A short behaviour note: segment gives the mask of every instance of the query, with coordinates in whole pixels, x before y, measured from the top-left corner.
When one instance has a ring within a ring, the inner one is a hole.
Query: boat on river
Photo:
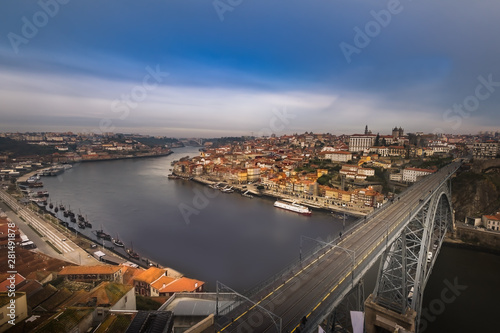
[[[298,213],[304,215],[311,215],[312,211],[307,207],[299,204],[294,201],[290,203],[288,202],[277,200],[274,204],[275,207],[287,210]]]

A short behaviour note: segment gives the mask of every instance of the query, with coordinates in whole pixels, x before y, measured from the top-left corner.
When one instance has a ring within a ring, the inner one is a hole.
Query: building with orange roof
[[[5,292],[15,287],[16,290],[24,284],[25,284],[26,280],[23,276],[18,273],[14,273],[16,274],[4,274],[2,277],[4,278],[2,282],[0,284],[0,292]]]
[[[122,266],[102,265],[95,266],[67,266],[62,269],[57,275],[67,278],[68,280],[86,282],[90,282],[102,280],[105,281],[111,281],[115,282],[122,283],[123,279],[122,271],[123,267]]]
[[[171,296],[175,293],[184,292],[203,292],[203,287],[205,283],[202,281],[197,280],[184,277],[177,279],[168,284],[166,284],[159,289],[159,296]]]
[[[498,212],[494,215],[483,215],[482,218],[482,222],[484,226],[488,229],[496,231],[500,231],[500,212]]]
[[[133,286],[134,284],[134,278],[143,272],[144,272],[144,268],[139,268],[123,265],[122,266],[123,284],[125,284]]]
[[[154,283],[163,276],[167,276],[167,269],[162,269],[155,267],[150,267],[145,271],[139,274],[133,278],[133,283],[136,294],[143,296],[159,296],[159,292],[158,289],[153,287]]]

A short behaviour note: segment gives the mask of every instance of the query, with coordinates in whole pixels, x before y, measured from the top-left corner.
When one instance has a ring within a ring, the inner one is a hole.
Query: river
[[[81,212],[93,225],[93,230],[102,228],[114,237],[118,237],[142,256],[179,271],[189,277],[206,281],[209,290],[214,290],[215,282],[219,281],[238,291],[248,290],[298,259],[301,239],[304,251],[319,243],[311,239],[324,241],[337,235],[344,228],[342,219],[337,219],[327,212],[316,211],[309,217],[274,208],[272,199],[265,198],[246,198],[237,193],[225,194],[194,182],[182,180],[168,180],[167,175],[172,167],[171,162],[187,155],[192,156],[199,154],[198,147],[175,148],[174,154],[166,157],[81,163],[57,177],[43,177],[44,188],[49,190],[51,202],[68,206],[76,213]],[[444,247],[439,255],[424,296],[424,308],[428,309],[428,316],[422,319],[427,332],[490,331],[495,319],[496,302],[499,298],[500,257],[468,250]],[[456,280],[463,290],[459,290],[451,302],[449,298],[442,300],[443,290]],[[365,278],[366,294],[372,293],[376,272],[376,267]],[[346,220],[346,229],[353,222],[352,218]],[[95,238],[87,228],[84,233]]]

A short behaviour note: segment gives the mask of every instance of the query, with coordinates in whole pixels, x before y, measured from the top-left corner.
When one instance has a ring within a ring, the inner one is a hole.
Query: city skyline
[[[51,131],[139,133],[175,137],[208,137],[302,133],[306,131],[338,134],[361,133],[366,123],[374,133],[388,134],[393,125],[401,126],[408,132],[464,134],[498,130],[500,93],[499,47],[493,43],[500,24],[495,17],[500,5],[492,0],[475,6],[465,1],[444,1],[438,4],[405,1],[349,2],[313,2],[217,1],[152,1],[147,4],[137,4],[131,1],[111,1],[97,9],[93,4],[58,0],[35,1],[6,1],[0,17],[0,27],[3,37],[0,43],[1,132]]]

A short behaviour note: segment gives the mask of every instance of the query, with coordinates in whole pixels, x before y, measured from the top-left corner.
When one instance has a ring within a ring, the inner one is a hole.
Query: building
[[[7,248],[9,244],[9,241],[14,241],[17,246],[21,243],[21,237],[20,232],[17,226],[11,227],[8,226],[13,224],[12,223],[9,218],[0,217],[0,248]],[[9,230],[14,230],[14,238],[10,238],[8,237],[10,233]]]
[[[384,202],[384,196],[376,191],[370,186],[365,189],[356,189],[352,191],[352,197],[351,201],[355,204],[370,207],[377,207]]]
[[[426,169],[412,168],[411,167],[403,170],[402,181],[405,182],[412,182],[410,183],[416,182],[422,177],[431,174],[435,172],[435,170]]]
[[[167,270],[155,267],[151,267],[146,270],[133,278],[133,282],[135,293],[144,296],[159,296],[159,291],[158,287],[161,285],[155,283],[163,277],[167,277]]]
[[[253,182],[259,180],[261,171],[259,167],[250,167],[252,168],[247,168],[247,172],[248,180],[249,182]]]
[[[392,131],[392,136],[395,138],[403,137],[404,135],[404,128],[403,130],[400,126],[399,129],[396,125],[395,129],[394,127]]]
[[[349,161],[352,160],[352,154],[351,152],[343,151],[323,151],[319,153],[319,159],[326,160],[330,160],[333,162],[344,162],[344,163]]]
[[[403,178],[402,177],[402,173],[392,173],[389,175],[389,179],[392,181],[398,182],[402,182]]]
[[[110,281],[115,282],[122,283],[123,279],[121,266],[103,265],[96,266],[67,266],[62,269],[57,275],[64,277],[69,280],[74,281],[88,282],[101,281]]]
[[[370,168],[363,168],[356,165],[343,165],[339,173],[346,176],[346,178],[349,178],[357,180],[364,180],[368,177],[371,177],[375,175],[375,170]]]
[[[487,229],[495,231],[500,231],[500,212],[498,212],[494,215],[483,215],[481,219],[482,219],[482,223]]]
[[[474,143],[472,149],[472,154],[474,159],[493,159],[497,156],[499,151],[498,146],[498,142],[491,140],[489,140],[485,142]]]
[[[7,292],[0,292],[0,332],[4,332],[11,328],[16,324],[26,319],[28,315],[28,311],[26,293],[22,292],[15,292],[12,296]]]
[[[368,149],[374,145],[376,139],[376,135],[370,134],[354,134],[349,137],[349,152],[360,152]]]
[[[157,281],[162,284],[157,286],[159,291],[159,296],[171,296],[175,293],[186,292],[203,292],[203,287],[205,283],[201,281],[187,278],[186,277],[182,277],[178,279],[174,279],[169,277],[165,277]],[[172,279],[169,283],[167,279]],[[160,280],[164,279],[164,281]]]

